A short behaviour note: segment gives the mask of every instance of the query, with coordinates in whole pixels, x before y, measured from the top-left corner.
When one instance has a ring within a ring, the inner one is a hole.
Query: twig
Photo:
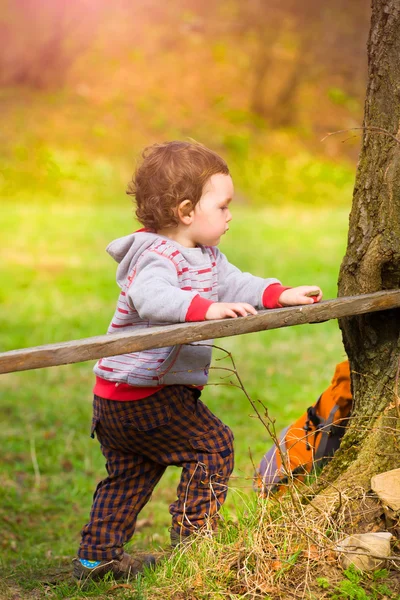
[[[337,547],[335,547],[334,551],[341,554],[349,554],[353,555],[366,556],[377,559],[383,560],[400,561],[400,556],[385,556],[373,554],[369,552],[363,552],[359,550],[353,550],[345,549],[341,550]],[[362,548],[362,546],[353,546],[351,547],[358,548]]]
[[[398,393],[399,374],[400,372],[400,360],[399,360],[396,374],[395,383],[395,392],[394,394],[395,406],[398,418],[400,419],[400,401]]]
[[[368,127],[357,127],[340,130],[333,132],[328,133],[325,137],[321,139],[321,142],[325,141],[330,136],[338,134],[356,130],[371,131],[381,133],[386,135],[393,139],[394,141],[400,145],[400,140],[395,136],[391,133],[383,128],[372,126],[371,127],[367,126]]]
[[[286,453],[282,449],[279,438],[276,432],[275,421],[268,415],[268,411],[264,406],[266,421],[259,411],[256,404],[248,393],[238,372],[232,354],[219,346],[214,345],[212,346],[224,352],[231,362],[233,368],[231,369],[224,367],[221,369],[231,371],[236,377],[240,387],[248,400],[260,421],[266,429],[276,447],[279,454],[284,472],[289,481],[293,482],[293,475],[289,466]],[[288,490],[294,506],[298,508],[297,500],[293,493],[292,486],[288,486]]]

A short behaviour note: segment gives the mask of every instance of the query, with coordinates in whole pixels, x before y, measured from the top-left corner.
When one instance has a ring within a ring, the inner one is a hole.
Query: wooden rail
[[[400,307],[400,290],[391,290],[357,296],[345,297],[321,302],[317,304],[261,311],[256,315],[250,315],[244,318],[177,324],[140,330],[136,332],[132,329],[122,333],[106,335],[0,353],[0,374],[80,362],[131,352],[182,344],[186,344],[214,338],[220,338],[302,324],[323,322],[329,320],[396,308]]]

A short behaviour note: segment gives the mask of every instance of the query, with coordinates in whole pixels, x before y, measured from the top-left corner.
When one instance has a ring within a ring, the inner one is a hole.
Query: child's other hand
[[[211,320],[227,318],[227,317],[234,318],[241,316],[245,317],[247,314],[251,314],[256,315],[257,313],[256,309],[248,303],[239,302],[235,303],[225,303],[217,302],[210,305],[206,313],[205,318],[207,320]]]
[[[292,288],[283,291],[278,300],[279,304],[283,306],[294,306],[299,305],[312,304],[321,300],[323,295],[321,289],[317,286],[300,286]]]

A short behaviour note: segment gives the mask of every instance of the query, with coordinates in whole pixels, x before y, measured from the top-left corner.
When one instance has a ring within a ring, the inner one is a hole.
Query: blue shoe
[[[73,558],[73,577],[82,583],[88,580],[98,580],[103,578],[106,574],[111,572],[116,579],[135,577],[138,573],[142,572],[144,568],[153,568],[156,564],[156,558],[150,554],[139,554],[133,557],[127,553],[123,553],[120,559],[116,558],[108,561],[90,561],[83,559]]]

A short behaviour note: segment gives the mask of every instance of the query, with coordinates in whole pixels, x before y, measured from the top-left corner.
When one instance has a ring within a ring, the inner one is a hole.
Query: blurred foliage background
[[[360,126],[366,79],[366,44],[369,22],[369,0],[337,0],[327,3],[311,0],[299,3],[294,0],[171,0],[165,2],[138,0],[0,0],[0,28],[0,109],[2,180],[2,197],[23,200],[39,189],[41,198],[54,198],[80,190],[82,202],[94,194],[97,202],[111,200],[110,182],[126,185],[138,151],[146,144],[166,139],[194,138],[221,152],[229,161],[242,198],[257,204],[295,202],[311,204],[337,203],[350,192],[359,143],[336,135],[320,143],[328,132]]]

